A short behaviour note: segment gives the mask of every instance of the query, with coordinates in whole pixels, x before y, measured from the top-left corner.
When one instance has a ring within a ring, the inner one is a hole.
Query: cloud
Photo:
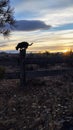
[[[73,22],[73,0],[54,0],[56,1],[50,0],[52,1],[48,0],[43,1],[45,0],[40,1],[42,0],[23,0],[25,1],[21,0],[22,1],[17,0],[13,3],[15,3],[14,6],[15,10],[14,8],[15,12],[15,18],[18,20],[38,20],[43,21],[49,25],[49,24],[54,25],[68,23],[69,21],[69,23]]]
[[[6,47],[8,45],[3,44],[3,46],[1,43],[0,48],[2,47]]]
[[[24,1],[20,1],[20,3],[18,0],[17,4],[16,2],[14,6],[15,6],[15,13],[17,13],[17,15],[22,14],[24,15],[24,13],[26,18],[28,14],[28,16],[29,16],[31,12],[31,16],[32,14],[36,14],[35,16],[36,18],[37,13],[39,15],[42,13],[44,13],[42,12],[46,10],[48,15],[49,11],[47,10],[52,10],[50,11],[54,10],[53,11],[60,9],[63,9],[71,7],[73,7],[73,0],[54,0],[56,1],[50,0],[52,1],[48,0],[43,1],[45,0],[40,1],[42,0],[31,0],[31,3],[30,0],[26,0]],[[20,8],[21,7],[23,8]]]
[[[53,31],[57,31],[66,30],[73,30],[73,23],[70,23],[66,24],[60,25],[56,27],[53,27],[52,29]]]
[[[54,8],[65,8],[73,6],[73,0],[54,0],[56,1],[50,0],[52,1],[46,0],[48,3],[49,7]]]
[[[41,9],[42,12],[44,9],[49,9],[47,8],[51,9],[50,8],[54,9],[61,8],[65,8],[73,6],[73,0],[54,0],[56,1],[50,0],[52,1],[48,0],[43,1],[45,0],[40,1],[42,0],[31,0],[31,3],[30,0],[24,0],[26,1],[20,0],[22,1],[15,0],[18,1],[14,4],[16,4],[16,9],[15,7],[16,11],[20,12],[19,11],[21,12],[22,10],[27,11],[28,10],[33,11],[37,10],[35,11],[39,11]],[[21,7],[23,8],[20,8]],[[30,9],[30,7],[31,7],[31,8]]]
[[[29,31],[42,30],[46,30],[50,28],[51,26],[44,23],[43,21],[35,20],[31,21],[33,20],[19,20],[18,22],[17,20],[14,26],[13,30],[18,31]]]
[[[61,24],[68,23],[72,23],[73,21],[73,0],[54,0],[56,1],[50,0],[52,1],[48,0],[43,1],[45,0],[40,1],[42,0],[26,0],[22,1],[24,0],[18,1],[20,0],[14,0],[16,1],[11,0],[11,3],[12,5],[15,9],[14,8],[15,12],[15,18],[18,20],[37,20],[44,21],[48,25],[52,24],[50,25],[55,26]]]

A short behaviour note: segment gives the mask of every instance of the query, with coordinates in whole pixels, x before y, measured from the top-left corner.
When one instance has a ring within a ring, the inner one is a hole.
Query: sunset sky
[[[0,35],[0,50],[2,51],[15,52],[15,47],[19,42],[26,41],[30,43],[33,42],[34,44],[30,47],[29,47],[27,51],[30,52],[42,52],[44,51],[59,52],[68,50],[73,49],[73,0],[11,0],[10,3],[11,7],[15,8],[14,9],[14,16],[16,21],[15,25],[12,30],[10,37],[7,39]]]

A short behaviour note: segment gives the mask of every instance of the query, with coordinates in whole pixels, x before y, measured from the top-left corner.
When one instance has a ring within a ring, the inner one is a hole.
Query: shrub
[[[1,66],[0,67],[0,79],[3,79],[5,74],[5,68]]]

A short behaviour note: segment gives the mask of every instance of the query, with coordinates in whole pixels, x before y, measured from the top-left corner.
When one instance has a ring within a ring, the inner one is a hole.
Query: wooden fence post
[[[18,43],[17,47],[16,45],[16,50],[19,50],[20,48],[20,85],[23,89],[25,87],[26,83],[26,78],[25,65],[25,60],[26,54],[26,50],[28,47],[29,46],[30,46],[34,43],[29,44],[28,42],[20,42],[22,43]]]
[[[22,49],[21,51],[20,49],[20,87],[24,88],[26,84],[26,78],[25,65],[26,64],[25,61],[26,53],[26,49]]]

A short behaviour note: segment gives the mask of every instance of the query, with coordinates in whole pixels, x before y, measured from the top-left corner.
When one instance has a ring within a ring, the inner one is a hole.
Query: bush
[[[0,67],[0,79],[3,79],[5,74],[5,68],[1,66]]]

